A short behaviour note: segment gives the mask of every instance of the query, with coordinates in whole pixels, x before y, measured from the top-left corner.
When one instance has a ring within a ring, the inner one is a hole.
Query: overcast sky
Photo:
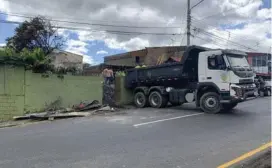
[[[127,51],[139,49],[146,47],[169,45],[186,45],[186,36],[184,36],[186,25],[186,14],[187,0],[173,0],[169,1],[161,0],[134,0],[132,1],[124,0],[48,0],[44,1],[34,0],[0,0],[0,11],[10,15],[0,14],[0,20],[23,21],[27,18],[12,16],[12,14],[32,16],[39,15],[43,15],[53,19],[86,23],[91,24],[78,24],[72,23],[54,22],[55,25],[75,28],[78,30],[59,30],[59,33],[68,39],[65,50],[84,55],[84,61],[94,64],[102,62],[104,56],[111,55]],[[195,45],[200,45],[215,48],[231,48],[254,52],[268,52],[271,45],[271,5],[270,0],[204,0],[204,2],[192,9],[192,32],[191,43]],[[14,34],[14,28],[18,25],[0,23],[0,46],[5,45],[5,39]],[[191,0],[191,6],[199,2],[201,0]],[[112,34],[108,31],[119,31]],[[100,26],[105,24],[114,26]],[[122,27],[116,27],[116,25],[122,25]]]

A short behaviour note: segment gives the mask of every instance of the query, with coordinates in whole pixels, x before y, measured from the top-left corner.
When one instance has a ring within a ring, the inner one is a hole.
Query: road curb
[[[257,164],[258,166],[256,167],[261,168],[267,168],[268,165],[262,162],[267,162],[267,154],[268,155],[270,159],[268,162],[270,164],[269,166],[271,167],[271,148],[267,148],[269,149],[266,149],[258,153],[253,156],[242,161],[241,162],[234,165],[229,168],[255,168]]]
[[[0,124],[0,129],[10,127],[14,127],[16,126],[23,125],[18,123],[18,124],[13,123],[15,124]]]
[[[269,143],[264,144],[261,146],[246,153],[240,156],[217,167],[218,168],[243,168],[242,164],[246,164],[250,166],[250,164],[248,164],[250,161],[254,163],[259,159],[260,161],[261,155],[262,157],[264,153],[269,152],[271,157],[271,148],[272,142],[267,142]],[[265,167],[263,168],[268,168],[266,167]]]

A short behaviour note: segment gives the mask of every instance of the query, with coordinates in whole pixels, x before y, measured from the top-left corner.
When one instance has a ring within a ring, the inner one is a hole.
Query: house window
[[[267,66],[267,56],[253,56],[252,61],[252,66],[254,67]]]

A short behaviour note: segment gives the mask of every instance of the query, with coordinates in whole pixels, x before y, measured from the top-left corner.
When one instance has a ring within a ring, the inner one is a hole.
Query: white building
[[[78,69],[83,70],[83,56],[81,55],[75,54],[70,52],[57,50],[54,50],[50,55],[52,59],[52,64],[53,64],[55,68],[62,67],[67,68],[72,67],[76,67]]]

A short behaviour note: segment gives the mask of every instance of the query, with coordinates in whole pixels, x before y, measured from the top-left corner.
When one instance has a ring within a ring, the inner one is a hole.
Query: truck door
[[[203,60],[205,65],[204,67],[205,67],[204,74],[202,71],[201,76],[201,81],[199,82],[205,82],[214,83],[220,90],[221,91],[228,91],[229,89],[229,72],[228,72],[226,67],[227,67],[222,54],[218,55],[213,55],[205,57],[206,59],[207,60]]]

